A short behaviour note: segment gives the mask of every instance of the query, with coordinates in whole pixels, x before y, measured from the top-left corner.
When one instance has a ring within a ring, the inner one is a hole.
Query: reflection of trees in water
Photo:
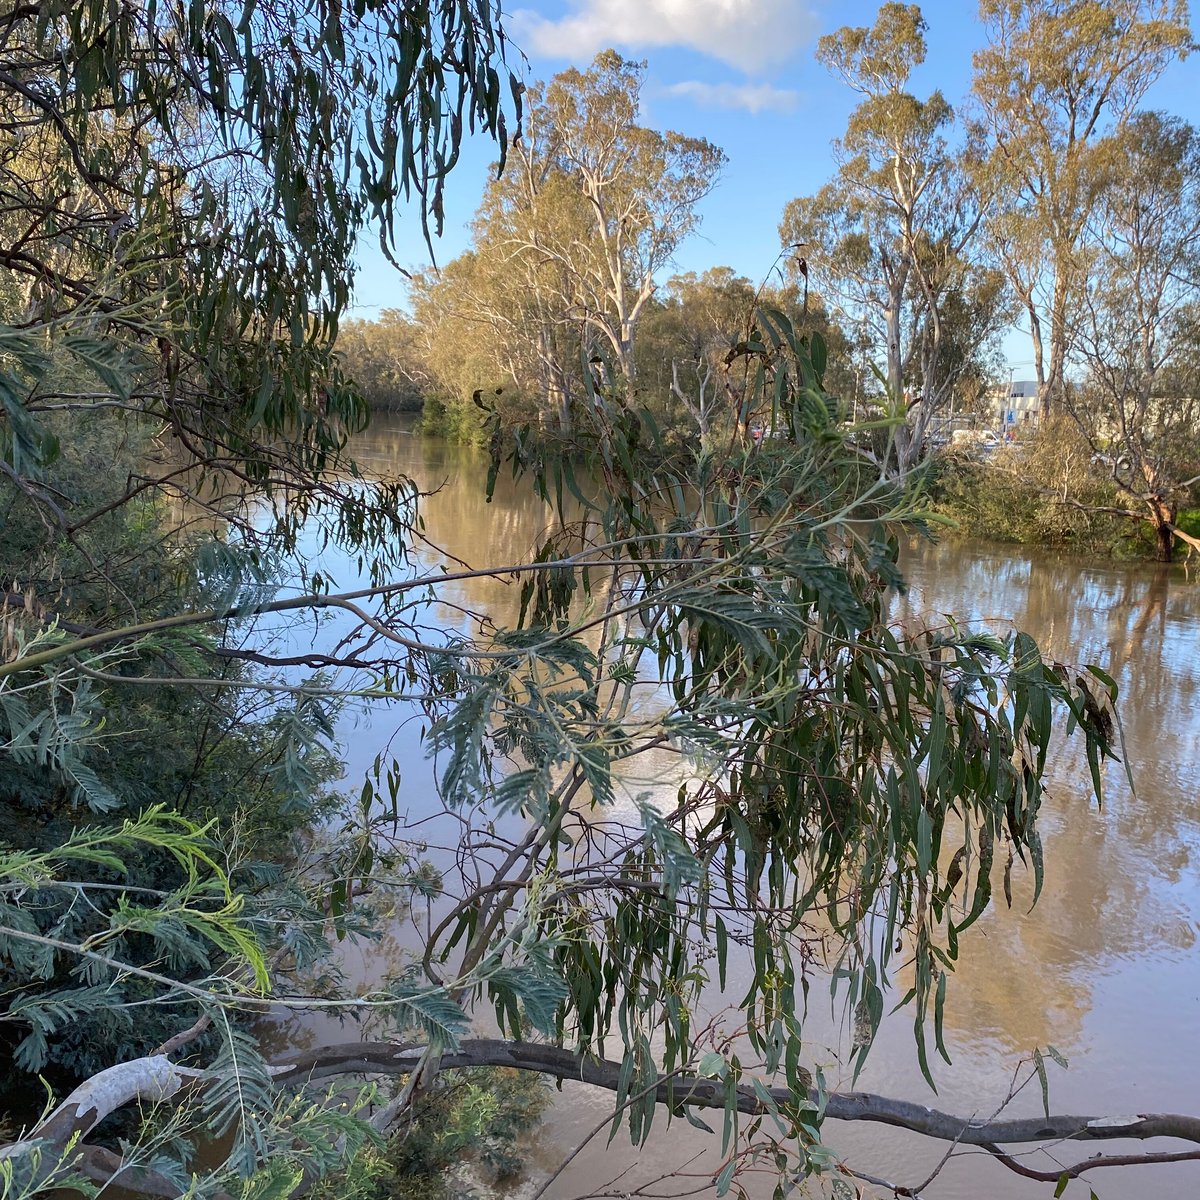
[[[1195,631],[1200,625],[1200,595],[1172,576],[1143,569],[1082,567],[1051,556],[950,544],[916,549],[907,558],[913,591],[896,605],[897,618],[947,611],[977,622],[1008,617],[1040,639],[1050,652],[1076,662],[1094,661],[1113,671],[1121,686],[1125,729],[1139,782],[1138,800],[1132,800],[1118,770],[1110,773],[1105,810],[1099,814],[1087,798],[1085,768],[1070,745],[1057,754],[1044,810],[1047,874],[1043,897],[1030,917],[1031,877],[1019,864],[1014,868],[1013,910],[1003,908],[1003,851],[997,855],[994,908],[963,943],[959,971],[949,992],[948,1027],[954,1048],[965,1051],[955,1067],[983,1097],[1001,1097],[1015,1061],[1036,1044],[1054,1043],[1069,1053],[1094,1036],[1116,1039],[1115,1021],[1157,1016],[1169,1020],[1176,1000],[1164,994],[1160,1013],[1129,1014],[1106,1006],[1101,982],[1137,959],[1139,971],[1180,953],[1191,944],[1183,887],[1199,840],[1192,802],[1198,780]],[[440,489],[421,506],[429,542],[474,567],[530,560],[556,516],[502,473],[491,505],[484,498],[486,459],[478,452],[408,435],[384,420],[354,448],[365,471],[408,475],[424,490]],[[519,602],[519,584],[481,578],[461,581],[446,593],[452,604],[511,625]],[[872,1081],[889,1091],[913,1055],[907,1016],[878,1045],[873,1062],[890,1074]],[[426,623],[467,628],[461,610],[431,605]],[[627,792],[652,787],[663,764],[632,770]],[[432,549],[417,552],[422,568],[436,568],[445,560]],[[451,842],[459,831],[430,831],[431,840]],[[813,1036],[821,1037],[822,1022],[813,1015]]]
[[[554,506],[539,501],[527,484],[518,486],[507,467],[501,467],[490,504],[486,496],[487,456],[475,447],[452,445],[440,439],[423,438],[408,431],[403,419],[376,416],[370,428],[353,445],[353,455],[366,476],[406,475],[424,492],[432,492],[419,505],[426,545],[415,547],[416,558],[429,569],[445,564],[452,570],[531,562],[546,536],[559,522]],[[467,614],[488,618],[501,627],[515,624],[520,602],[520,583],[509,577],[479,577],[439,586],[435,614],[448,627],[465,628],[476,623]]]
[[[1186,803],[1200,785],[1200,711],[1195,703],[1200,676],[1197,635],[1200,624],[1200,589],[1162,568],[1094,568],[1044,555],[995,551],[985,555],[976,548],[946,543],[909,556],[910,594],[898,603],[898,613],[951,612],[980,623],[1001,613],[1038,638],[1047,652],[1072,663],[1096,663],[1112,673],[1121,688],[1120,712],[1140,800],[1128,832],[1134,841],[1181,833],[1180,825],[1195,824]],[[1086,765],[1073,753],[1057,755],[1053,780],[1060,786],[1086,783]],[[1120,769],[1111,772],[1109,799],[1124,819],[1126,789]]]
[[[1045,839],[1046,879],[1037,907],[1029,913],[1033,895],[1032,872],[1018,864],[1013,865],[1013,907],[1006,908],[1002,890],[1003,862],[996,867],[992,910],[980,921],[978,936],[963,939],[955,986],[951,988],[947,1020],[968,1045],[982,1036],[995,1038],[1016,1055],[1052,1042],[1067,1051],[1077,1044],[1104,977],[1136,959],[1168,957],[1186,952],[1195,941],[1186,909],[1163,889],[1161,873],[1152,865],[1124,851],[1121,834],[1079,794],[1061,790],[1048,797]]]
[[[1137,795],[1132,795],[1120,766],[1107,771],[1104,809],[1098,812],[1087,796],[1087,767],[1070,743],[1057,747],[1043,811],[1046,881],[1038,907],[1026,917],[1033,894],[1032,872],[1014,865],[1012,912],[1005,910],[1002,890],[1003,858],[997,853],[994,908],[981,923],[980,937],[964,939],[956,988],[952,987],[947,1020],[968,1042],[990,1034],[1018,1052],[1049,1041],[1068,1047],[1092,1006],[1097,981],[1127,958],[1179,954],[1193,945],[1192,897],[1181,892],[1193,875],[1200,834],[1195,798],[1199,776],[1200,713],[1195,704],[1200,658],[1196,653],[1196,632],[1200,625],[1200,593],[1181,577],[1159,568],[1096,568],[1046,555],[949,544],[910,551],[906,564],[912,590],[897,602],[897,616],[906,619],[930,612],[951,612],[981,624],[1001,613],[1040,640],[1047,652],[1076,663],[1095,662],[1113,675],[1121,688],[1120,709]]]

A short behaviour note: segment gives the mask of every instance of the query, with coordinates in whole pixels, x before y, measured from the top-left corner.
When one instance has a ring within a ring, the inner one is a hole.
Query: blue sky
[[[723,149],[729,160],[717,188],[701,204],[701,230],[678,251],[675,269],[699,272],[723,264],[758,282],[770,272],[779,250],[777,226],[786,202],[817,190],[834,172],[830,144],[842,131],[857,97],[816,63],[813,53],[817,37],[843,25],[871,25],[878,7],[876,0],[515,0],[505,4],[506,21],[513,43],[526,53],[530,77],[544,79],[569,65],[586,66],[597,51],[611,45],[629,57],[649,60],[641,119],[647,124],[707,138]],[[913,90],[923,96],[938,87],[956,107],[970,92],[971,53],[983,40],[973,0],[943,0],[922,5],[929,28],[927,61],[913,79]],[[439,262],[446,262],[468,246],[467,226],[481,195],[495,148],[480,138],[467,148],[447,187],[445,232],[434,245]],[[404,306],[404,280],[371,245],[363,244],[356,290],[356,315],[373,316],[381,307]],[[1153,89],[1146,103],[1200,123],[1200,73],[1194,60],[1174,66]],[[410,267],[425,267],[430,260],[415,218],[400,231],[400,261]],[[1006,355],[1019,378],[1030,357],[1027,339],[1015,333],[1005,340]]]

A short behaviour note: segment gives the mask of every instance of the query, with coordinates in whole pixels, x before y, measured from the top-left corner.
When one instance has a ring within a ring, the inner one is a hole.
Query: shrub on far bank
[[[1131,559],[1153,554],[1153,540],[1140,523],[1105,509],[1126,507],[1113,485],[1093,467],[1089,443],[1068,417],[1053,419],[1023,439],[999,449],[987,460],[951,451],[936,456],[929,465],[928,487],[935,510],[953,519],[962,535],[1004,542],[1055,546]]]
[[[421,434],[434,437],[443,437],[450,441],[471,444],[482,444],[482,423],[477,409],[473,418],[462,406],[448,403],[438,396],[426,397],[417,428]]]
[[[418,428],[423,435],[442,437],[459,444],[486,445],[491,437],[487,413],[493,410],[500,415],[502,426],[507,429],[527,424],[546,426],[545,414],[540,422],[537,406],[513,388],[501,385],[483,387],[478,391],[484,409],[473,398],[447,393],[434,394],[426,397]]]

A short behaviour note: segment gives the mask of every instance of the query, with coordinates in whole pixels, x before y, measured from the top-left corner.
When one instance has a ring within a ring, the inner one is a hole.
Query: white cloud
[[[513,40],[527,52],[579,61],[611,45],[632,50],[673,46],[690,48],[751,73],[786,61],[816,33],[817,23],[805,0],[572,0],[573,12],[559,19],[550,19],[526,8],[515,12],[512,21]]]
[[[664,94],[693,101],[700,106],[708,108],[741,109],[755,114],[763,111],[790,112],[795,110],[799,100],[799,93],[793,90],[777,88],[768,84],[755,84],[709,83],[692,80],[668,85],[662,89]]]

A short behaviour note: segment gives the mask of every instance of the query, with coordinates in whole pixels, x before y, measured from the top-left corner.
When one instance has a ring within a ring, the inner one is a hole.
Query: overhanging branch
[[[826,1116],[835,1120],[883,1123],[942,1140],[983,1147],[1060,1140],[1096,1141],[1174,1137],[1200,1145],[1200,1117],[1175,1114],[1141,1114],[1117,1117],[1072,1115],[976,1121],[921,1105],[865,1092],[830,1093],[826,1099]],[[442,1070],[497,1066],[533,1071],[617,1091],[621,1063],[581,1057],[567,1050],[545,1044],[479,1039],[462,1042],[457,1053],[445,1053],[441,1061]],[[343,1074],[405,1075],[416,1066],[422,1049],[382,1042],[325,1046],[288,1057],[274,1067],[276,1082],[316,1081]],[[659,1102],[695,1107],[724,1107],[726,1095],[724,1082],[685,1073],[659,1085]],[[766,1111],[753,1086],[744,1083],[736,1090],[738,1111],[758,1115]],[[767,1088],[775,1103],[787,1103],[795,1098],[790,1088]]]
[[[836,1121],[881,1123],[955,1145],[979,1147],[1019,1174],[1050,1183],[1100,1167],[1200,1160],[1200,1148],[1140,1154],[1099,1155],[1051,1172],[1038,1171],[1004,1152],[1003,1146],[1069,1141],[1082,1144],[1121,1140],[1178,1139],[1200,1147],[1200,1117],[1162,1112],[1118,1116],[1057,1115],[1009,1119],[965,1117],[867,1092],[843,1092],[825,1096],[825,1116]],[[169,1099],[201,1072],[173,1065],[161,1054],[122,1063],[84,1082],[24,1140],[0,1147],[0,1159],[18,1157],[36,1142],[65,1150],[72,1137],[85,1136],[100,1120],[128,1103]],[[621,1063],[585,1057],[553,1045],[475,1038],[440,1056],[440,1070],[502,1067],[541,1073],[560,1080],[573,1080],[615,1092],[619,1085]],[[407,1076],[419,1067],[425,1046],[385,1042],[356,1042],[323,1046],[288,1056],[269,1067],[277,1085],[302,1085],[347,1076]],[[725,1080],[678,1073],[658,1083],[657,1102],[676,1108],[725,1108],[727,1094]],[[108,1170],[110,1179],[126,1168],[114,1154],[81,1144],[70,1162],[94,1178]],[[750,1116],[767,1112],[760,1094],[752,1084],[736,1085],[736,1110]],[[163,1178],[140,1172],[134,1189],[148,1195],[175,1195]],[[787,1105],[797,1097],[786,1087],[766,1088],[775,1105]]]

